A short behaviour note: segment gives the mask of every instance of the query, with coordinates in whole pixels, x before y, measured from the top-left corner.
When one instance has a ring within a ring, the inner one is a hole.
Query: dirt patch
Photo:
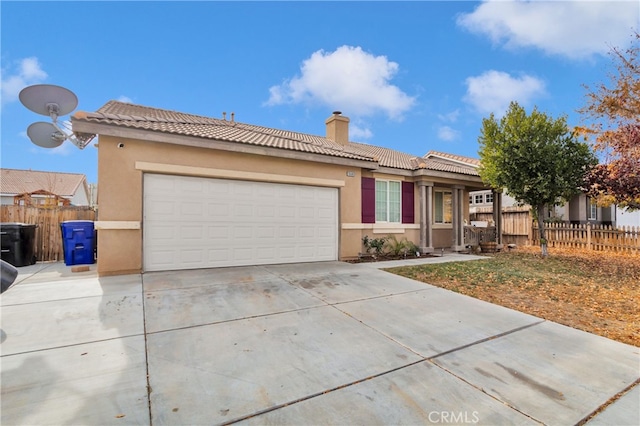
[[[510,308],[625,343],[640,347],[640,255],[608,252],[561,249],[550,249],[550,256],[543,260],[537,247],[525,248],[510,252],[503,252],[488,256],[485,260],[393,268],[388,271]]]

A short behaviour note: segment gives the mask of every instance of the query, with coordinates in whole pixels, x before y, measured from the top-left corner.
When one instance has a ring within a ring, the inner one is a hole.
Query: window
[[[415,186],[413,182],[401,181],[393,181],[383,180],[377,181],[375,178],[361,177],[361,203],[362,223],[375,223],[379,220],[382,223],[393,222],[398,223],[399,222],[413,224],[415,219],[414,214],[414,210]]]
[[[597,206],[596,202],[592,199],[589,199],[589,215],[588,220],[597,220]]]
[[[448,224],[452,223],[452,193],[447,191],[434,191],[434,222],[437,224]]]
[[[401,217],[401,182],[395,181],[376,180],[376,193],[375,200],[376,212],[375,216],[376,222],[387,222],[400,223]]]
[[[494,193],[490,192],[485,195],[485,202],[488,203],[493,203],[493,194]]]
[[[473,204],[473,196],[471,195],[469,195],[469,204]]]
[[[483,202],[483,195],[481,194],[477,194],[473,197],[475,197],[475,199],[474,203],[477,204],[482,204]]]

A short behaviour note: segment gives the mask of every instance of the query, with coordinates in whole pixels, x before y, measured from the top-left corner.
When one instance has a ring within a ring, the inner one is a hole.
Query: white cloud
[[[3,69],[1,83],[1,96],[3,105],[10,102],[17,100],[19,92],[25,87],[34,84],[40,83],[48,77],[47,73],[42,69],[37,57],[29,57],[19,61],[16,69],[9,70],[9,74],[5,75],[7,71]]]
[[[373,132],[367,127],[363,127],[359,125],[351,123],[349,131],[350,133],[350,139],[356,141],[363,141],[371,139],[373,136]]]
[[[384,56],[376,56],[363,51],[361,47],[341,46],[333,52],[317,51],[302,63],[299,75],[287,80],[280,85],[269,88],[270,96],[267,105],[310,103],[322,104],[330,109],[343,111],[346,115],[359,116],[367,116],[381,112],[394,119],[400,119],[415,103],[415,98],[408,95],[390,82],[399,70],[399,64],[390,61]]]
[[[452,141],[458,138],[459,134],[459,132],[455,130],[448,126],[441,126],[438,130],[437,134],[439,139],[446,141]]]
[[[594,54],[607,54],[612,46],[626,46],[631,40],[631,33],[639,28],[640,4],[637,0],[629,1],[601,1],[567,0],[565,1],[487,1],[478,6],[472,13],[460,15],[457,20],[458,25],[474,33],[486,35],[496,44],[501,44],[510,49],[525,47],[535,47],[549,54],[560,55],[575,59],[588,57]]]
[[[120,102],[127,103],[133,103],[132,99],[126,96],[122,95],[118,98],[119,103]]]
[[[460,112],[459,109],[457,109],[453,111],[445,114],[438,114],[437,117],[441,120],[445,122],[449,122],[453,123],[457,121]]]
[[[544,82],[536,77],[525,75],[518,77],[513,77],[507,73],[493,70],[489,70],[478,76],[466,78],[467,91],[464,100],[474,107],[477,111],[483,114],[488,114],[493,113],[497,116],[502,116],[506,111],[511,101],[515,101],[524,106],[530,104],[535,98],[546,94]]]
[[[67,140],[67,141],[63,142],[60,146],[52,149],[47,149],[46,153],[52,155],[67,156],[71,155],[73,151],[77,149],[71,142]]]

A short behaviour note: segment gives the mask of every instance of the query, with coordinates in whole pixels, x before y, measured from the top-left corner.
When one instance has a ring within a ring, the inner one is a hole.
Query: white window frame
[[[592,199],[589,199],[589,203],[588,207],[589,209],[588,220],[597,220],[597,206],[596,202]]]
[[[402,181],[381,179],[376,179],[375,196],[375,213],[376,223],[401,223],[402,217]],[[383,202],[379,197],[379,183],[385,183],[386,186],[384,204],[384,212],[380,211],[379,208]],[[392,195],[391,184],[397,184],[397,201],[392,200],[391,193]],[[391,217],[393,204],[396,204],[397,210],[397,217]]]
[[[493,203],[493,198],[494,194],[491,192],[489,192],[485,194],[485,203]]]
[[[434,189],[433,211],[433,225],[452,225],[453,211],[453,191],[448,189]],[[450,197],[450,221],[445,221],[445,193]],[[438,201],[438,194],[442,194],[441,202],[442,202],[441,208],[442,210],[442,220],[438,221],[437,217]]]
[[[482,194],[475,194],[474,197],[474,204],[482,204],[484,199],[484,195]]]

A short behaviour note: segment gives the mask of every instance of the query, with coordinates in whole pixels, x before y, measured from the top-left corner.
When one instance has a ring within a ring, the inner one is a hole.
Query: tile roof
[[[424,168],[424,162],[421,158],[408,154],[390,149],[382,147],[360,143],[350,142],[348,145],[349,149],[369,155],[378,160],[381,166],[386,167],[409,170],[415,170],[420,168]]]
[[[207,139],[242,143],[251,145],[271,147],[359,160],[374,162],[373,158],[353,152],[336,142],[320,137],[296,132],[281,130],[207,117],[141,106],[114,101],[110,101],[94,113],[77,112],[72,119],[121,126],[144,130],[158,131],[173,134],[198,137]]]
[[[79,188],[86,180],[85,174],[65,173],[40,171],[9,169],[2,168],[0,171],[0,191],[4,194],[16,194],[31,193],[42,190],[64,197],[73,197]]]
[[[143,130],[147,130],[214,140],[225,141],[297,151],[372,162],[384,167],[408,170],[429,169],[477,176],[477,171],[469,167],[453,167],[451,162],[444,161],[440,158],[421,158],[387,148],[352,142],[344,145],[324,137],[254,125],[238,122],[137,105],[115,101],[109,101],[96,112],[76,112],[71,121],[81,121],[104,124]]]
[[[430,150],[428,153],[424,155],[424,158],[437,157],[452,160],[456,162],[460,162],[476,167],[480,166],[480,160],[476,158],[469,157],[453,154]]]
[[[435,170],[478,176],[479,176],[478,169],[481,160],[475,158],[440,152],[432,150],[423,156],[427,168]]]

